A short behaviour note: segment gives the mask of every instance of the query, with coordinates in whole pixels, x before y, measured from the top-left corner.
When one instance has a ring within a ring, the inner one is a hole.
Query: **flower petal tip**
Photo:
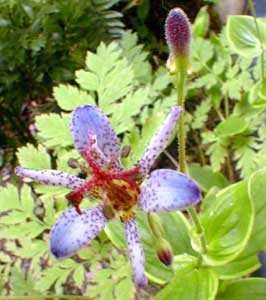
[[[163,212],[180,210],[185,209],[197,203],[201,200],[201,192],[197,183],[187,176],[177,171],[165,169],[161,169],[152,172],[146,186],[142,189],[139,201],[139,207],[148,212]]]
[[[58,259],[60,259],[74,255],[77,251],[88,244],[91,240],[95,238],[98,234],[104,227],[108,220],[107,220],[103,214],[103,208],[100,206],[88,209],[82,209],[82,215],[78,214],[75,208],[70,208],[62,214],[54,225],[51,231],[50,238],[50,250],[53,255]]]
[[[50,245],[50,251],[53,256],[57,259],[59,260],[67,257],[68,255],[67,256],[67,251],[61,251],[63,250],[59,248],[59,245]]]
[[[15,172],[17,176],[21,177],[25,176],[23,175],[24,171],[23,173],[24,169],[24,168],[20,166],[18,166],[17,168],[16,166]]]
[[[147,280],[146,276],[142,276],[144,277],[138,279],[138,280],[135,281],[136,284],[139,288],[143,289],[147,288],[148,284],[148,280]]]

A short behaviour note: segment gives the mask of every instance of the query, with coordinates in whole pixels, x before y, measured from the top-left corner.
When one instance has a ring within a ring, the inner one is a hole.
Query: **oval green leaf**
[[[183,264],[183,268],[180,268],[176,273],[172,281],[163,289],[156,295],[155,300],[167,300],[171,299],[186,300],[214,300],[217,292],[218,282],[217,276],[214,271],[206,268],[195,269],[191,270],[191,263],[189,262],[190,265],[186,266],[187,265]]]
[[[254,18],[249,16],[229,16],[227,26],[226,28],[227,32],[227,37],[230,45],[234,50],[237,54],[245,56],[259,56],[262,50]],[[266,25],[264,21],[257,19],[257,22],[262,41],[265,47],[266,35]]]
[[[246,180],[232,185],[220,191],[213,200],[211,204],[209,202],[207,208],[200,216],[201,221],[204,228],[207,244],[207,251],[204,255],[205,262],[210,265],[223,265],[228,262],[233,260],[245,248],[251,233],[254,217],[253,206],[248,194],[247,184]]]
[[[265,300],[266,298],[266,279],[264,278],[246,278],[248,279],[244,279],[233,282],[227,285],[219,294],[217,300]]]
[[[248,125],[244,118],[243,118],[239,116],[230,116],[229,118],[222,122],[215,128],[214,132],[218,138],[224,138],[236,135],[241,133],[247,129]]]

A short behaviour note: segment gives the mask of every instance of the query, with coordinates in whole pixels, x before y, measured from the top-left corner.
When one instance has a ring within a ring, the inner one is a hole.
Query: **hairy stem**
[[[186,173],[186,144],[184,128],[184,90],[186,78],[187,71],[185,66],[184,68],[180,68],[177,72],[177,83],[176,81],[177,89],[177,103],[182,109],[179,117],[178,124],[178,132],[179,152],[179,169],[181,173]],[[200,236],[201,248],[202,253],[205,253],[207,249],[205,236],[204,231],[201,224],[196,211],[195,207],[190,207],[188,210],[189,213],[196,229],[197,234]]]
[[[186,145],[184,126],[184,89],[186,77],[186,70],[180,70],[177,74],[177,104],[182,108],[178,121],[178,139],[179,147],[178,151],[179,155],[179,168],[180,172],[185,173],[186,173],[186,150],[185,143]]]

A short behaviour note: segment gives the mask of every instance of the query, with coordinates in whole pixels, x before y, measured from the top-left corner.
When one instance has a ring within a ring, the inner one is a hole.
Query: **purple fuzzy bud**
[[[191,37],[191,30],[190,23],[185,13],[179,8],[175,8],[170,11],[166,20],[165,29],[165,33],[167,42],[171,52],[175,58],[179,56],[184,57],[189,56],[189,52]]]

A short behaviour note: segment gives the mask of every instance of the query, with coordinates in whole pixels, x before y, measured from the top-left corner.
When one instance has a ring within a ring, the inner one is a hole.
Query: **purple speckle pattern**
[[[124,222],[126,237],[130,259],[133,270],[135,282],[139,287],[143,288],[147,286],[147,279],[144,273],[144,269],[145,261],[143,249],[141,243],[139,234],[136,222],[136,218],[131,219],[131,220]]]
[[[190,44],[191,38],[191,32],[190,23],[186,15],[180,8],[175,8],[170,11],[166,20],[165,29],[165,34],[168,45],[170,49],[174,56],[182,55],[188,55],[189,51]]]
[[[176,107],[173,107],[161,126],[159,128],[155,133],[145,151],[143,156],[139,162],[139,164],[141,167],[141,171],[143,178],[147,174],[152,165],[160,153],[162,152],[170,138],[175,128],[178,117],[181,110],[182,109],[178,106],[174,106]]]
[[[106,157],[109,161],[110,160],[115,157],[120,158],[120,148],[118,139],[108,119],[104,113],[99,109],[93,106],[86,105],[86,106],[76,108],[73,113],[71,123],[71,131],[75,146],[79,152],[83,152],[88,145],[89,139],[89,134],[94,134],[96,137],[97,145],[101,151]]]
[[[50,239],[50,251],[56,258],[61,259],[70,256],[74,254],[80,249],[88,244],[91,240],[95,238],[98,234],[104,227],[107,222],[107,220],[103,214],[103,210],[101,206],[90,209],[81,209],[82,215],[78,214],[75,208],[71,208],[65,211],[60,217],[54,225],[51,232]]]
[[[26,177],[43,184],[54,186],[59,186],[64,187],[70,189],[75,189],[81,187],[85,182],[86,181],[82,179],[75,176],[70,175],[70,174],[55,170],[36,170],[28,169],[21,167],[17,167],[16,170],[16,174],[21,177]]]
[[[186,208],[195,204],[201,200],[201,193],[199,188],[197,184],[191,179],[182,173],[173,170],[161,169],[155,171],[151,173],[150,177],[146,186],[142,189],[139,200],[139,207],[148,212],[167,212],[174,211]]]

